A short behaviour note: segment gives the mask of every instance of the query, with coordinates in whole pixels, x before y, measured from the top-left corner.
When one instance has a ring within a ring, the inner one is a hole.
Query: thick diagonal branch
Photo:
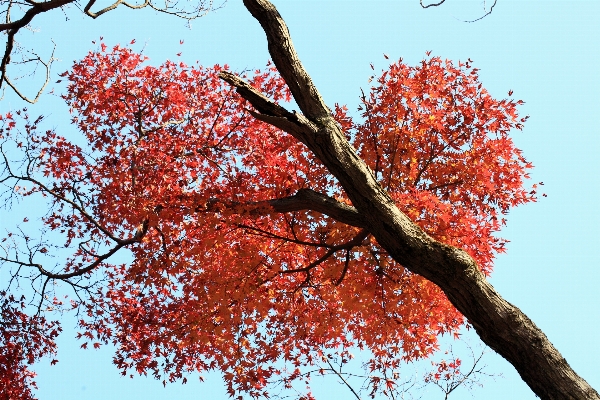
[[[310,117],[328,117],[330,113],[325,103],[302,64],[293,46],[287,26],[274,5],[267,1],[244,0],[244,4],[252,15],[258,20],[266,34],[269,52],[278,70],[286,81],[297,103],[304,114]]]
[[[222,71],[219,75],[220,78],[232,85],[243,98],[250,102],[257,112],[248,110],[255,118],[272,125],[290,134],[302,142],[304,135],[303,131],[306,126],[311,126],[311,122],[302,115],[287,110],[270,99],[239,77],[227,71]]]
[[[423,276],[439,286],[457,309],[466,316],[484,342],[509,361],[517,370],[523,379],[537,395],[544,399],[600,399],[600,395],[577,375],[540,329],[520,310],[502,298],[479,271],[475,262],[465,251],[437,242],[427,235],[405,215],[401,213],[388,194],[377,182],[372,172],[358,156],[355,150],[348,142],[301,63],[295,51],[286,25],[274,6],[268,0],[244,0],[244,4],[255,18],[259,21],[267,36],[271,56],[280,73],[288,85],[303,114],[311,123],[292,121],[289,116],[265,116],[294,122],[294,135],[305,144],[339,181],[355,208],[364,218],[367,229],[392,258],[410,270]],[[259,100],[254,96],[246,96],[239,92],[254,105]]]

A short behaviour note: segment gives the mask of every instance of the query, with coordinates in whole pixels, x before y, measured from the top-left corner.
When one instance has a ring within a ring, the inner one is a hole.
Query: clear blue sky
[[[503,237],[509,238],[508,253],[498,257],[491,282],[505,298],[521,308],[547,335],[574,369],[600,391],[598,331],[600,327],[600,304],[599,239],[600,213],[597,206],[600,193],[600,67],[600,3],[595,1],[519,1],[499,0],[491,15],[476,23],[460,22],[482,15],[482,1],[449,0],[440,8],[421,9],[417,0],[363,1],[322,0],[312,1],[274,0],[288,25],[300,57],[328,104],[341,103],[354,110],[361,87],[367,89],[371,61],[379,70],[387,66],[383,53],[415,65],[429,49],[435,55],[454,60],[473,59],[484,85],[495,97],[504,97],[509,90],[526,103],[521,112],[531,116],[523,132],[514,132],[514,140],[535,167],[532,182],[543,181],[547,198],[511,212]],[[134,39],[156,65],[183,52],[181,58],[189,64],[198,60],[204,65],[229,64],[234,70],[262,68],[269,57],[263,31],[238,0],[229,0],[224,8],[193,22],[191,31],[181,20],[147,11],[117,10],[92,21],[74,9],[67,11],[68,22],[60,11],[44,15],[33,23],[41,31],[23,38],[24,45],[51,46],[51,37],[57,45],[56,54],[62,61],[55,64],[53,79],[96,46],[90,42],[102,36],[108,46]],[[65,331],[59,341],[58,365],[51,367],[46,359],[36,366],[40,400],[145,398],[150,399],[227,399],[220,376],[210,374],[202,385],[193,378],[185,385],[175,383],[165,387],[148,377],[121,378],[111,361],[111,349],[81,350],[74,338],[73,321],[65,320]],[[474,399],[536,399],[507,361],[492,353],[484,358],[488,372],[504,376],[483,381],[484,387],[473,391]],[[66,106],[57,96],[46,94],[38,104],[29,107],[30,113],[49,115],[49,122],[63,135],[73,131]],[[352,395],[332,379],[314,382],[320,398],[347,399]],[[9,94],[0,104],[0,113],[22,108],[24,104]],[[432,388],[424,399],[443,399],[443,395]],[[13,218],[3,214],[0,223],[9,226]],[[458,392],[449,398],[470,398],[466,392]],[[476,347],[479,339],[467,334]],[[57,94],[64,89],[55,84]]]

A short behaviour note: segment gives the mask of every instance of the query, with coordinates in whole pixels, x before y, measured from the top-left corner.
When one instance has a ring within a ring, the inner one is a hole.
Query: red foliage
[[[31,389],[36,387],[33,379],[36,374],[27,367],[44,356],[55,353],[56,347],[54,340],[58,335],[61,329],[57,322],[48,322],[45,318],[38,316],[30,316],[23,312],[26,306],[23,298],[16,300],[12,295],[8,295],[4,292],[0,292],[1,299],[0,310],[0,400],[27,400],[34,399]]]
[[[519,119],[516,108],[522,101],[494,100],[478,80],[477,69],[473,69],[469,62],[455,67],[451,61],[443,61],[438,57],[424,60],[415,68],[396,62],[379,78],[369,97],[363,96],[363,123],[355,128],[357,132],[355,144],[361,156],[375,172],[381,184],[386,188],[401,210],[437,240],[466,250],[476,259],[480,268],[487,274],[491,272],[494,253],[503,252],[505,241],[492,235],[506,222],[502,216],[512,207],[534,200],[534,195],[523,188],[523,181],[532,165],[525,160],[508,135],[511,129],[521,129],[527,117]]]
[[[91,53],[65,74],[70,82],[65,99],[71,108],[74,122],[90,144],[83,148],[50,131],[39,137],[39,169],[51,184],[44,186],[36,180],[28,194],[44,192],[54,200],[44,222],[50,229],[65,232],[68,241],[84,241],[61,273],[95,272],[108,279],[84,305],[88,316],[80,321],[81,337],[118,344],[115,362],[125,375],[131,369],[170,382],[190,371],[222,370],[231,394],[240,390],[259,397],[270,381],[299,379],[301,366],[316,363],[323,352],[356,345],[373,351],[373,369],[395,367],[401,361],[427,356],[437,348],[437,335],[458,330],[464,320],[436,286],[396,264],[367,233],[313,211],[278,213],[260,201],[285,198],[306,187],[348,203],[338,183],[302,144],[283,132],[256,120],[245,110],[250,106],[217,76],[228,66],[207,68],[171,62],[155,67],[144,65],[145,58],[124,47]],[[511,207],[534,199],[522,187],[528,165],[507,135],[512,128],[522,129],[514,101],[493,99],[480,85],[475,69],[432,58],[413,68],[396,62],[381,77],[369,97],[363,97],[363,123],[356,123],[338,106],[334,114],[367,163],[401,209],[436,239],[467,250],[489,274],[495,252],[503,251],[504,240],[492,236],[505,221],[500,217]],[[290,94],[272,66],[265,72],[256,71],[250,83],[273,100],[289,100]],[[134,257],[130,265],[110,265],[100,255],[128,247]]]

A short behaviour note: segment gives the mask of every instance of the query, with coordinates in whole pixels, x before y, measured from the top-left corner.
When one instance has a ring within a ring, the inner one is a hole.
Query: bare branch
[[[80,205],[74,201],[54,191],[36,179],[26,176],[12,176],[12,178],[30,182],[36,185],[45,193],[55,198],[56,199],[69,205],[79,212],[90,223],[109,238],[118,244],[125,243],[127,239],[118,238],[102,225]]]
[[[436,7],[439,6],[445,2],[447,0],[442,0],[437,3],[433,3],[426,5],[423,4],[423,0],[420,0],[420,4],[422,8]]]
[[[5,82],[21,99],[30,103],[35,103],[43,92],[50,80],[50,67],[54,58],[54,49],[48,62],[44,62],[37,54],[35,61],[46,68],[46,79],[34,99],[25,96],[7,76],[7,69],[15,52],[19,52],[15,40],[16,34],[23,28],[28,27],[34,18],[38,15],[58,8],[62,8],[77,2],[73,0],[56,0],[42,1],[26,0],[21,5],[28,10],[18,19],[12,20],[10,10],[13,1],[7,2],[7,7],[4,12],[6,16],[4,23],[0,23],[0,32],[5,32],[7,36],[5,50],[0,63],[0,89],[2,89]],[[84,14],[94,19],[117,8],[120,4],[132,9],[141,9],[147,7],[159,12],[175,16],[189,21],[204,16],[210,11],[219,9],[222,5],[214,6],[214,0],[197,0],[192,7],[187,9],[175,1],[166,0],[163,6],[158,5],[149,0],[145,0],[140,4],[135,4],[122,0],[118,0],[96,12],[92,11],[91,8],[97,0],[89,0],[83,10]],[[29,52],[35,55],[37,53]]]
[[[32,7],[18,20],[14,21],[6,21],[8,22],[0,25],[0,32],[8,31],[9,35],[13,32],[13,35],[20,29],[24,27],[30,23],[36,15],[45,12],[55,9],[74,2],[76,0],[49,0],[51,1],[39,2],[31,2]]]
[[[122,0],[119,0],[112,4],[104,8],[97,12],[94,12],[90,11],[91,7],[95,4],[96,0],[90,0],[86,5],[84,8],[84,13],[89,16],[95,19],[101,15],[118,7],[118,5],[122,3]],[[147,4],[147,0],[146,2],[142,4],[145,6]]]
[[[361,400],[360,396],[356,392],[353,387],[349,384],[347,380],[342,376],[341,371],[339,372],[336,370],[327,357],[322,358],[326,361],[330,368],[330,371],[334,372],[337,376],[345,385],[352,393],[356,398],[357,400]]]
[[[104,261],[112,256],[122,248],[128,245],[139,242],[143,237],[147,230],[147,220],[144,229],[137,230],[134,235],[128,239],[122,240],[115,246],[106,253],[100,256],[97,256],[96,260],[86,267],[69,273],[54,273],[45,269],[41,264],[37,263],[20,261],[17,259],[10,259],[6,257],[0,256],[0,261],[28,267],[35,267],[43,275],[50,279],[55,279],[66,280],[70,278],[83,275],[91,271],[100,265]]]
[[[466,20],[462,22],[471,23],[476,22],[483,19],[484,18],[492,13],[493,9],[497,2],[497,0],[495,0],[490,8],[485,14],[478,18],[473,20]],[[436,7],[442,5],[447,0],[442,0],[436,3],[433,3],[426,5],[423,4],[423,0],[420,0],[420,4],[422,8],[427,9],[425,8]],[[485,9],[485,0],[484,2],[484,11]]]
[[[494,0],[494,1],[489,10],[482,16],[478,18],[477,19],[464,21],[464,22],[471,23],[481,20],[492,13],[493,9],[497,3],[497,0]]]
[[[50,81],[50,72],[52,63],[55,61],[54,54],[56,47],[55,43],[52,52],[48,61],[44,62],[40,56],[34,54],[38,63],[44,66],[45,70],[45,80],[44,82],[36,94],[35,98],[31,99],[23,94],[16,86],[8,77],[5,72],[6,68],[3,68],[0,72],[2,73],[4,81],[6,82],[21,99],[31,104],[36,103]]]

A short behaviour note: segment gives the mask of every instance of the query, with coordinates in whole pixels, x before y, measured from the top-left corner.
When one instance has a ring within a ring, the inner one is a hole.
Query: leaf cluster
[[[74,252],[64,266],[49,272],[37,264],[4,257],[6,263],[36,269],[47,278],[72,283],[74,278],[95,276],[104,284],[85,287],[88,297],[72,304],[83,312],[79,322],[82,340],[117,344],[115,363],[122,373],[151,374],[164,382],[185,379],[187,373],[218,369],[224,374],[230,395],[243,391],[253,397],[264,396],[270,383],[281,382],[288,386],[305,376],[301,368],[319,364],[323,354],[355,346],[371,351],[373,371],[397,370],[400,362],[425,357],[437,349],[439,334],[456,333],[465,321],[438,287],[394,261],[364,227],[322,211],[326,206],[355,211],[336,180],[305,146],[293,137],[255,118],[249,104],[219,77],[228,66],[201,67],[168,61],[157,67],[145,65],[146,58],[128,48],[101,46],[100,51],[91,52],[63,75],[70,82],[64,98],[72,111],[72,123],[82,134],[86,145],[78,145],[50,130],[27,142],[25,159],[34,161],[14,170],[5,156],[5,183],[26,181],[31,187],[22,196],[44,195],[51,203],[43,222],[50,231],[61,232]],[[458,65],[433,57],[412,68],[399,61],[383,73],[370,93],[361,97],[361,122],[355,122],[341,105],[332,114],[399,208],[436,240],[465,249],[489,275],[494,254],[503,251],[505,241],[494,236],[510,208],[536,199],[523,187],[529,165],[507,135],[525,122],[515,111],[520,102],[493,99],[478,81],[477,71],[468,63]],[[276,102],[290,101],[290,91],[270,64],[265,71],[253,71],[249,84]],[[130,251],[132,263],[117,265],[107,261],[124,247]],[[306,199],[325,199],[320,208]],[[8,125],[4,133],[8,141],[13,136]]]

